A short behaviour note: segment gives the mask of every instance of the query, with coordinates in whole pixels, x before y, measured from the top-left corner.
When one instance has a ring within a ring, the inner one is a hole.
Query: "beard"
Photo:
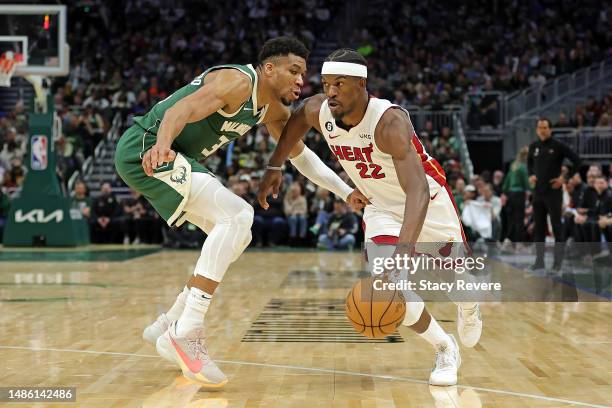
[[[338,112],[331,112],[333,118],[337,121],[341,121],[342,119],[346,114],[346,112],[342,111]]]
[[[286,98],[285,97],[281,97],[280,100],[283,105],[288,107],[291,106],[292,102],[293,101],[290,101]]]

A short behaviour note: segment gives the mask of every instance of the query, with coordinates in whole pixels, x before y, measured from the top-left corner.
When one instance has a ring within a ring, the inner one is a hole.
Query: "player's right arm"
[[[173,142],[187,124],[199,121],[211,115],[218,110],[228,106],[239,106],[250,97],[252,86],[250,79],[244,74],[234,69],[223,69],[210,74],[210,79],[199,90],[180,100],[174,105],[166,110],[158,131],[156,144],[143,155],[142,165],[146,174],[151,176],[156,168],[165,162],[169,162],[175,159],[176,153],[170,148]]]
[[[313,127],[320,132],[320,127],[318,122],[319,112],[322,104],[326,97],[322,94],[318,94],[304,100],[304,101],[291,115],[284,127],[275,149],[269,160],[268,167],[273,167],[280,168],[283,164],[296,144],[301,141],[308,131]],[[260,204],[265,210],[269,207],[266,198],[271,191],[274,196],[278,194],[282,179],[282,175],[280,171],[276,170],[272,170],[268,168],[261,180],[257,196]]]
[[[296,144],[301,141],[309,130],[314,127],[317,131],[321,132],[318,118],[321,106],[325,99],[325,94],[316,94],[306,99],[291,115],[284,127],[275,150],[269,160],[269,166],[280,167],[285,161]]]

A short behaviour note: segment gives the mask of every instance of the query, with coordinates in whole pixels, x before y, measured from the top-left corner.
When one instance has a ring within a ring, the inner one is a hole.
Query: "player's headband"
[[[367,78],[367,66],[355,63],[343,62],[332,61],[328,61],[323,63],[321,74],[324,75],[330,74],[331,75],[344,75]]]

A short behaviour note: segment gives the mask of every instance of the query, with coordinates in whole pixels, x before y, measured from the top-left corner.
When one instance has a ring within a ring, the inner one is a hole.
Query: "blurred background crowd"
[[[302,98],[320,92],[319,65],[321,55],[316,52],[338,28],[330,24],[336,15],[350,12],[348,3],[329,0],[259,0],[212,2],[181,0],[91,0],[69,9],[69,43],[71,47],[71,70],[68,77],[55,79],[50,87],[64,128],[56,143],[58,176],[66,189],[71,175],[81,168],[107,134],[117,113],[125,126],[208,67],[224,63],[256,63],[257,52],[267,38],[289,34],[304,40],[313,50]],[[469,92],[495,90],[508,92],[545,84],[546,80],[612,56],[612,7],[603,1],[586,0],[581,8],[569,1],[500,2],[470,1],[458,5],[449,1],[421,1],[416,6],[390,0],[373,2],[362,10],[346,44],[359,50],[370,62],[369,92],[409,108],[439,110],[466,103]],[[252,246],[317,246],[328,249],[354,248],[363,238],[359,213],[354,212],[328,192],[316,187],[288,165],[282,195],[270,201],[271,208],[264,212],[254,200],[262,170],[275,144],[265,128],[260,126],[207,159],[204,164],[225,181],[228,188],[255,206]],[[526,181],[526,153],[522,149],[515,161],[497,169],[486,169],[467,182],[459,152],[459,140],[452,127],[426,120],[416,131],[428,150],[443,166],[471,241],[525,242],[533,235],[530,186]],[[204,236],[191,225],[177,231],[167,229],[147,201],[136,192],[116,194],[124,186],[118,176],[98,186],[95,197],[90,194],[88,182],[76,181],[69,192],[75,205],[89,221],[92,243],[164,243],[170,246],[197,246]],[[565,234],[578,242],[598,240],[600,231],[610,231],[612,208],[612,167],[594,165],[570,178],[564,187]],[[24,163],[27,135],[27,113],[22,102],[0,115],[0,229],[7,215],[11,197],[18,192],[27,171]],[[555,127],[612,126],[612,93],[602,99],[590,98],[571,115],[563,114],[551,119]],[[304,142],[349,184],[350,182],[319,133],[311,132]],[[487,112],[497,109],[495,99],[479,100],[480,122],[487,123]]]

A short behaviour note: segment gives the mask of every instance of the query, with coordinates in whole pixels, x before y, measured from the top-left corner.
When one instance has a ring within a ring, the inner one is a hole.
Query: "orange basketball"
[[[359,280],[353,287],[347,296],[345,305],[347,317],[354,327],[356,331],[370,338],[383,338],[393,333],[403,320],[406,312],[405,300],[401,292],[394,290],[380,290],[382,282],[379,278],[370,277]],[[375,281],[379,281],[376,287],[373,286]]]

